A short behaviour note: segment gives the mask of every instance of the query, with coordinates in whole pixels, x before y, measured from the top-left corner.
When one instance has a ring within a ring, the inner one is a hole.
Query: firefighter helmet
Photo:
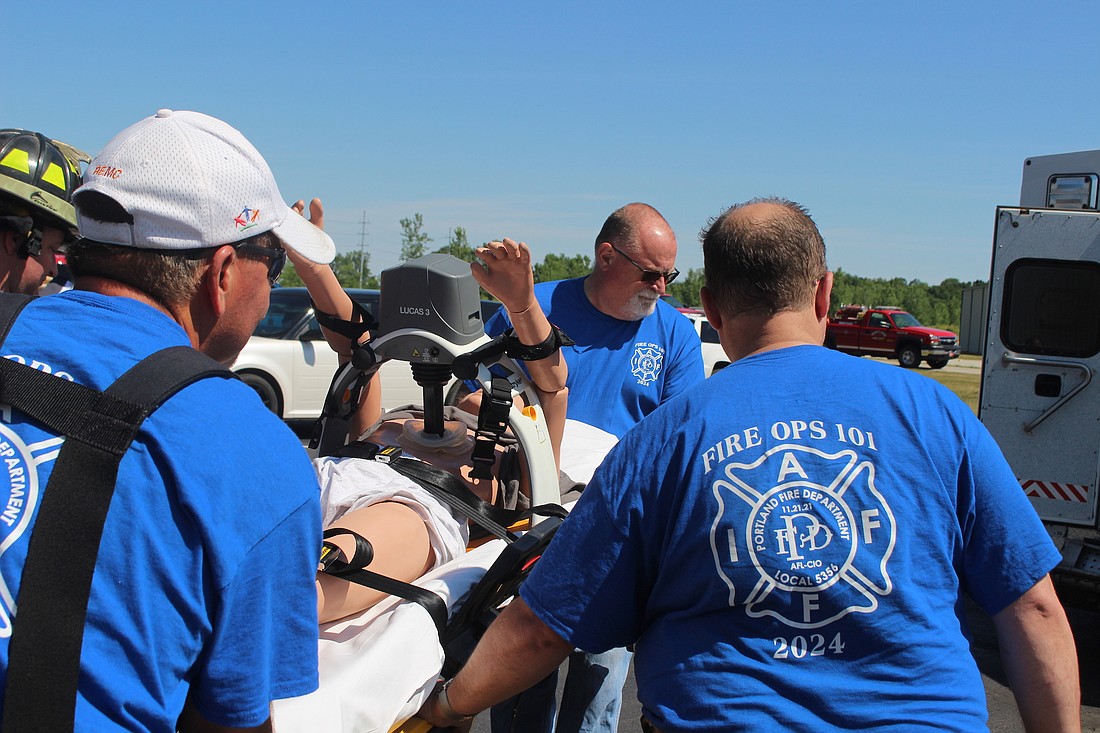
[[[72,194],[81,181],[79,162],[89,162],[91,157],[72,146],[50,139],[39,133],[20,129],[2,129],[0,133],[0,204],[8,213],[32,217],[37,226],[54,226],[73,236],[77,226]]]

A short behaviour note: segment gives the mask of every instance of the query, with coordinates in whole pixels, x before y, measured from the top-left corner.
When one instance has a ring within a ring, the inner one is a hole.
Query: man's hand
[[[489,627],[466,664],[448,688],[448,700],[458,714],[475,714],[530,687],[559,666],[573,649],[573,645],[560,637],[535,616],[522,598],[516,597]],[[455,722],[439,709],[437,694],[432,694],[416,715],[434,725],[445,727]],[[515,659],[525,660],[518,668],[509,662]]]
[[[320,229],[324,230],[324,216],[322,203],[319,198],[313,198],[309,203],[309,216],[308,220],[315,226]],[[286,248],[288,257],[299,273],[303,268],[310,269],[317,264],[306,259],[290,248]],[[299,199],[290,208],[299,215],[304,215],[305,208],[305,204],[304,200]]]

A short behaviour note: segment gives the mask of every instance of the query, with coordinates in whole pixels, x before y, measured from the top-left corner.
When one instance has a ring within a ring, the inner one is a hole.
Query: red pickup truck
[[[825,346],[858,356],[866,355],[897,358],[902,367],[916,368],[923,359],[934,369],[942,368],[959,355],[957,334],[951,332],[922,326],[916,318],[906,311],[894,307],[849,305],[841,307],[827,325]]]

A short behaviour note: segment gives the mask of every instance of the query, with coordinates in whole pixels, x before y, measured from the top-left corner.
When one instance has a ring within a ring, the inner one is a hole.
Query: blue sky
[[[588,253],[605,216],[624,202],[647,201],[663,212],[679,236],[679,269],[702,267],[698,230],[728,204],[760,195],[782,195],[807,205],[826,238],[829,266],[867,277],[987,279],[995,205],[1017,203],[1023,159],[1029,156],[1100,148],[1100,3],[944,2],[400,2],[97,2],[6,3],[2,125],[35,129],[94,153],[117,131],[162,107],[205,111],[239,128],[267,158],[287,199],[322,197],[330,230],[341,250],[359,248],[363,229],[374,273],[397,262],[401,218],[420,213],[437,246],[454,226],[465,227],[473,244],[507,235],[526,240],[536,253]]]

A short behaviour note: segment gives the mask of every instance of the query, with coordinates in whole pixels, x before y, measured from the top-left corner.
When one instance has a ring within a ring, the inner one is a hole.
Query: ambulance
[[[1093,592],[1100,588],[1100,525],[1098,521],[1100,457],[1100,262],[1100,150],[1028,158],[1024,160],[1020,204],[996,209],[979,409],[979,417],[998,442],[1021,485],[1064,557],[1055,574],[1061,581]]]

